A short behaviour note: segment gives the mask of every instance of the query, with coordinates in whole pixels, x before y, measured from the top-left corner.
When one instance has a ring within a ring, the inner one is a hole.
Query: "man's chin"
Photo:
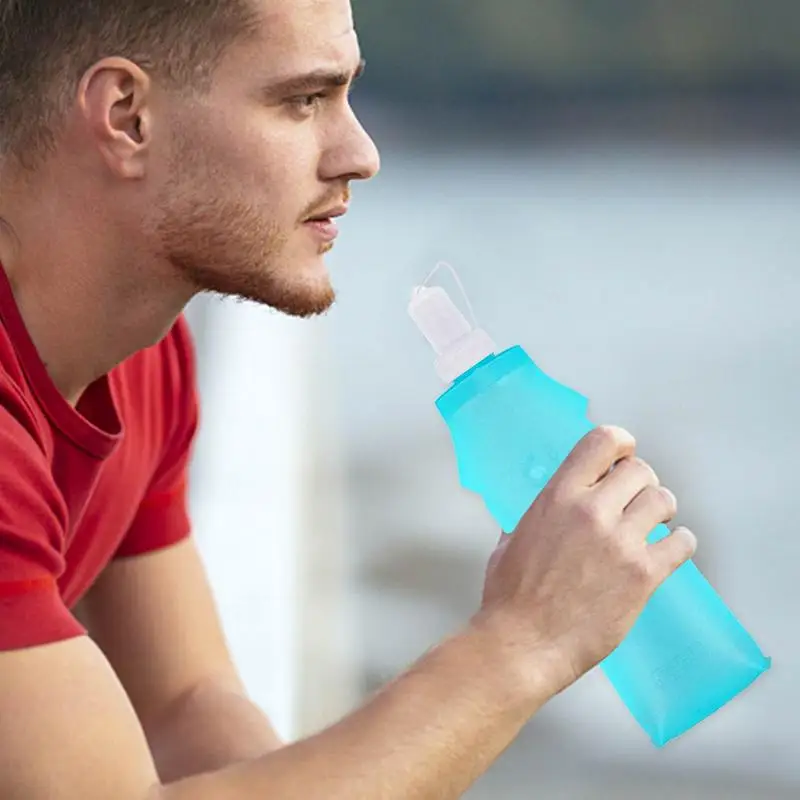
[[[294,317],[305,318],[321,315],[329,311],[335,302],[336,294],[326,274],[317,279],[309,277],[308,280],[280,285],[274,282],[243,287],[237,292],[238,296],[270,307],[277,311]]]
[[[331,289],[329,293],[325,294],[318,293],[314,295],[308,294],[282,297],[279,301],[266,299],[263,302],[272,308],[287,315],[299,318],[309,318],[323,315],[331,309],[335,302],[335,292]]]
[[[271,268],[256,262],[232,264],[217,268],[193,263],[191,269],[184,263],[182,267],[199,291],[234,297],[268,306],[280,312],[297,317],[310,317],[326,313],[334,303],[336,298],[322,253],[292,259],[285,256],[280,260],[279,265]]]

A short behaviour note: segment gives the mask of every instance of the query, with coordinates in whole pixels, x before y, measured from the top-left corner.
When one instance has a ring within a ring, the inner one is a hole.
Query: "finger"
[[[594,490],[603,498],[601,502],[605,505],[619,509],[621,514],[646,487],[658,487],[660,481],[653,469],[641,459],[631,455],[618,462],[612,471],[598,482]]]
[[[659,585],[695,554],[697,547],[697,539],[691,531],[683,526],[678,526],[670,534],[652,545],[648,545],[648,549],[654,568],[655,577]]]
[[[632,456],[635,450],[636,442],[632,435],[623,429],[615,426],[599,426],[591,431],[582,438],[567,457],[556,474],[556,480],[560,482],[570,482],[585,487],[593,486],[621,459]]]
[[[631,501],[623,513],[623,519],[627,527],[634,530],[645,538],[658,524],[668,522],[673,519],[677,512],[677,500],[674,494],[664,486],[647,486]]]

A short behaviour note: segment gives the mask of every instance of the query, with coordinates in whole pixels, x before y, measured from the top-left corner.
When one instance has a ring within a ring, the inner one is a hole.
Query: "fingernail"
[[[698,543],[697,538],[691,530],[684,526],[680,526],[675,528],[674,532],[684,536],[689,539],[692,544],[693,550],[696,550]]]

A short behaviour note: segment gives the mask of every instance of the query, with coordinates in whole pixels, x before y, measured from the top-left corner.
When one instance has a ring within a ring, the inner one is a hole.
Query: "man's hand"
[[[634,455],[635,442],[632,436],[620,428],[602,427],[591,431],[575,448],[523,518],[513,536],[505,537],[492,557],[487,574],[482,609],[475,622],[493,629],[521,666],[535,660],[536,670],[541,669],[545,652],[552,693],[562,690],[606,657],[623,640],[656,587],[695,552],[696,540],[690,532],[680,527],[656,544],[647,544],[646,537],[659,523],[671,521],[676,512],[676,498],[662,486],[653,470]]]

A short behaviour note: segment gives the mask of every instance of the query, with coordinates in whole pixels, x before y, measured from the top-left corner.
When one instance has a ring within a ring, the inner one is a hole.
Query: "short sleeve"
[[[33,433],[34,424],[18,406],[11,408],[0,391],[0,651],[16,650],[55,642],[86,634],[85,630],[66,608],[59,591],[58,580],[65,568],[64,552],[67,511],[62,497],[52,477],[46,455]]]
[[[131,557],[162,549],[182,541],[190,535],[191,529],[188,508],[188,478],[193,446],[199,422],[199,409],[194,348],[188,324],[182,316],[163,343],[164,347],[160,402],[165,418],[170,421],[169,434],[165,439],[163,452],[156,470],[131,526],[116,553],[115,558]]]

